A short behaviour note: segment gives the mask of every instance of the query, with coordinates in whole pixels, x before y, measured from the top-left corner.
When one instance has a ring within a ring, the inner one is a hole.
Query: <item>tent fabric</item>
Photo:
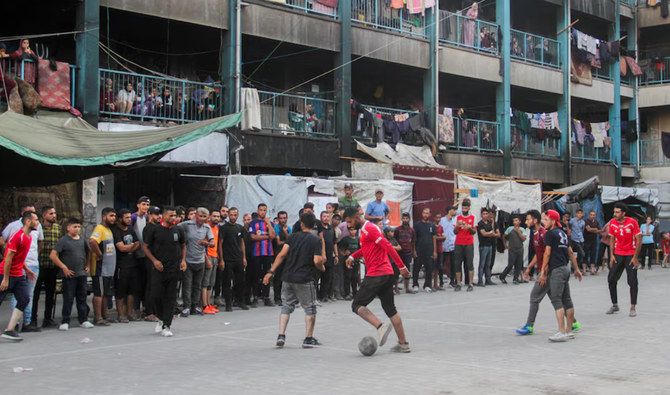
[[[442,168],[434,168],[394,165],[393,170],[395,180],[400,180],[414,183],[413,196],[413,214],[414,218],[420,218],[421,212],[424,208],[430,208],[432,213],[439,212],[444,212],[446,207],[454,203],[454,175],[453,171]]]
[[[411,146],[399,143],[395,149],[386,143],[377,143],[376,147],[369,147],[357,141],[357,149],[367,154],[376,160],[381,163],[406,165],[407,166],[436,167],[444,167],[434,160],[430,146],[424,146],[419,147]]]
[[[362,179],[393,179],[393,167],[391,164],[374,162],[351,161],[352,176],[353,178]]]
[[[646,188],[658,190],[659,208],[657,212],[658,218],[670,220],[670,182],[664,181],[647,181],[635,184],[641,188]]]
[[[657,189],[608,186],[602,186],[601,199],[603,204],[608,204],[627,199],[631,197],[655,207],[659,204],[659,196]]]
[[[560,189],[556,189],[555,191],[568,193],[559,200],[562,202],[578,202],[584,199],[592,198],[599,193],[599,189],[600,183],[598,176],[594,176],[584,182]]]

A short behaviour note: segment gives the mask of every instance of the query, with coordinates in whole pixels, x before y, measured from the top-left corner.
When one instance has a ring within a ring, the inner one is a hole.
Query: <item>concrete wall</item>
[[[502,174],[503,164],[503,160],[502,156],[498,155],[478,153],[471,153],[451,151],[441,154],[443,162],[452,169],[473,172],[478,172],[494,174]]]
[[[658,85],[639,87],[638,104],[639,108],[666,106],[670,103],[670,84],[660,84]]]
[[[524,62],[512,60],[511,65],[511,85],[516,86],[543,91],[558,94],[563,94],[563,77],[562,72],[550,68],[537,66]]]
[[[100,0],[100,5],[116,9],[164,18],[219,28],[228,29],[228,0],[190,0],[186,1],[180,0]]]
[[[589,86],[577,83],[571,83],[571,94],[573,97],[577,97],[589,100],[612,104],[614,100],[614,87],[612,82],[595,79],[592,80],[592,86]]]
[[[670,181],[670,166],[666,166],[664,167],[644,167],[640,169],[640,179],[643,181]]]
[[[398,34],[394,34],[377,29],[363,27],[356,24],[352,24],[352,55],[360,55],[389,62],[398,63],[425,69],[429,68],[429,45],[428,41],[417,38],[403,38]],[[339,39],[331,39],[332,41],[339,42]]]
[[[440,54],[439,63],[440,72],[495,82],[501,83],[502,79],[498,74],[500,62],[498,57],[476,53],[472,51],[444,45],[440,45]]]
[[[572,163],[571,178],[572,184],[576,184],[585,181],[594,176],[598,176],[602,185],[615,185],[615,167],[612,165],[602,164]]]
[[[537,159],[517,157],[513,157],[512,162],[512,176],[527,179],[539,179],[546,183],[561,184],[564,182],[563,175],[563,161],[556,159]]]
[[[637,9],[638,15],[638,26],[641,28],[670,24],[670,20],[661,17],[660,7],[648,8],[643,5]]]
[[[614,21],[615,13],[615,8],[613,0],[570,0],[571,9],[591,15],[610,21]]]

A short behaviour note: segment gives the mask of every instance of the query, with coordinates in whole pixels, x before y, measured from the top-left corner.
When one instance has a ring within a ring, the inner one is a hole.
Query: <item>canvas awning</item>
[[[386,143],[377,143],[376,147],[370,147],[357,141],[357,149],[367,154],[376,160],[381,163],[405,165],[406,166],[435,167],[445,168],[437,162],[436,162],[432,154],[430,146],[423,146],[419,147],[406,145],[400,143],[396,145],[395,149]]]
[[[242,117],[239,113],[204,121],[147,131],[140,131],[108,133],[92,130],[78,122],[51,122],[11,112],[6,112],[0,115],[0,166],[4,171],[0,181],[0,185],[15,186],[50,185],[92,177],[146,164],[157,160],[168,152],[179,147],[218,131],[237,125]]]

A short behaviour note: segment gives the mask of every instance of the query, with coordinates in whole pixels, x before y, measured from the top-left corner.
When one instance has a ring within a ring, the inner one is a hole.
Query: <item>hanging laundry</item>
[[[633,75],[637,76],[642,75],[642,71],[639,66],[632,57],[628,56],[623,56],[623,59],[624,57],[626,63],[630,69],[633,74]]]
[[[454,143],[454,127],[453,118],[451,115],[447,115],[440,114],[438,117],[438,141],[444,143]]]
[[[596,68],[601,69],[602,62],[601,61],[601,53],[600,49],[603,45],[604,46],[605,42],[600,42],[597,50],[594,56],[592,56],[591,61],[591,66]]]
[[[597,124],[592,124],[592,135],[594,139],[594,148],[603,148],[604,146],[604,138],[603,131],[605,126],[604,123],[599,123]]]
[[[453,116],[453,112],[452,108],[445,107],[443,110],[443,115],[451,117]]]
[[[402,114],[398,114],[394,115],[394,120],[397,122],[401,122],[406,120],[409,118],[409,114],[408,113],[404,113]]]
[[[404,8],[404,0],[391,0],[390,5],[390,7],[396,9],[400,9]]]
[[[424,8],[427,9],[434,7],[436,3],[435,0],[424,0]]]
[[[410,14],[414,14],[423,13],[425,8],[424,4],[424,0],[407,0],[406,5],[408,10]]]
[[[582,145],[584,145],[586,133],[585,129],[581,122],[577,120],[573,120],[575,128],[576,134],[576,140],[577,144]]]
[[[552,124],[552,129],[555,129],[561,132],[561,130],[557,112],[553,112],[552,114],[551,112],[551,117],[553,125]]]
[[[334,15],[336,12],[336,8],[325,5],[318,2],[318,0],[313,3],[313,10],[322,13],[330,15]]]
[[[338,0],[315,0],[315,2],[327,7],[334,9],[336,9],[338,6]]]
[[[626,76],[627,74],[627,67],[626,62],[623,56],[621,56],[620,59],[620,70],[621,76]]]
[[[416,114],[409,118],[410,129],[412,132],[416,131],[420,128],[425,126],[423,114]]]
[[[592,85],[592,73],[590,64],[587,64],[579,60],[575,51],[572,51],[571,56],[571,73],[572,71],[571,81],[590,86]]]

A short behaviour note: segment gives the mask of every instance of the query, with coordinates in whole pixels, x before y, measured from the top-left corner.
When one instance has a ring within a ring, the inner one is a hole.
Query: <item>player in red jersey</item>
[[[620,202],[615,204],[614,209],[614,217],[609,223],[609,234],[611,235],[610,246],[611,255],[610,262],[610,271],[608,277],[609,289],[612,303],[612,307],[605,314],[612,314],[619,311],[617,296],[617,283],[625,269],[627,276],[627,281],[630,288],[631,307],[629,317],[635,317],[638,291],[637,267],[639,266],[638,257],[641,247],[641,232],[637,221],[627,216],[628,206]]]

